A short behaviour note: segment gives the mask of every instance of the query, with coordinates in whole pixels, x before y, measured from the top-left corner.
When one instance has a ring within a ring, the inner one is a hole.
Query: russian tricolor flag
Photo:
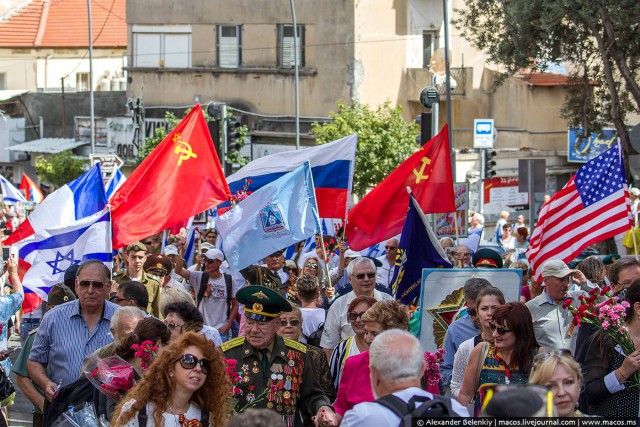
[[[252,161],[227,179],[231,193],[234,197],[238,192],[245,190],[251,193],[291,171],[308,161],[310,162],[316,197],[320,217],[346,219],[349,198],[351,193],[357,144],[357,133],[329,143],[295,151],[287,151],[266,156]],[[229,209],[229,203],[218,206],[221,213]]]
[[[44,195],[38,185],[30,178],[24,173],[23,173],[21,182],[19,188],[21,190],[26,194],[28,200],[35,203],[40,203],[44,200]]]

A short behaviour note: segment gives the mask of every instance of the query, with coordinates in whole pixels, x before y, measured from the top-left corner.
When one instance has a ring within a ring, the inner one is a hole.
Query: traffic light
[[[496,151],[490,150],[485,150],[485,156],[484,179],[491,179],[496,175],[496,171],[494,169],[496,165],[496,161],[492,159],[494,159],[496,155]]]
[[[226,122],[227,130],[227,153],[235,152],[240,150],[241,146],[240,142],[238,141],[239,133],[237,129],[241,127],[241,123],[237,119],[233,117],[229,117]]]

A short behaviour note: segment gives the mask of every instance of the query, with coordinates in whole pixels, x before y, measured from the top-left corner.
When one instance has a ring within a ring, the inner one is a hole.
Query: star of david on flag
[[[45,300],[52,286],[64,281],[64,272],[71,266],[90,259],[96,259],[102,261],[107,267],[111,268],[112,264],[110,214],[107,209],[77,221],[67,226],[43,230],[15,244],[18,250],[19,270],[26,293],[34,293]]]

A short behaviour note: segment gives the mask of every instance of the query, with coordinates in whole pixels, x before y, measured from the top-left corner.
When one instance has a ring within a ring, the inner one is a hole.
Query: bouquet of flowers
[[[118,400],[132,388],[135,384],[133,367],[124,360],[117,356],[113,356],[103,359],[94,356],[85,364],[84,373],[88,380],[100,391],[106,395],[110,399]]]
[[[241,405],[240,398],[243,394],[243,392],[239,386],[243,381],[239,371],[237,371],[237,361],[233,359],[229,359],[223,358],[226,366],[225,369],[232,385],[229,392],[229,398],[232,400],[230,406],[235,413],[240,413],[264,400],[268,393],[277,391],[276,387],[272,385],[264,388],[261,393],[256,396],[254,392],[254,386],[248,386],[249,393],[245,396],[247,404]]]
[[[422,383],[425,388],[430,387],[437,386],[442,379],[442,375],[440,370],[440,366],[444,361],[444,354],[447,352],[442,348],[433,353],[427,352],[424,353],[424,360],[426,364],[425,372],[422,379]]]
[[[143,371],[146,371],[154,360],[157,358],[157,354],[158,346],[153,344],[153,342],[149,340],[145,340],[140,344],[132,344],[131,349],[135,351],[134,356],[141,359],[141,367]]]
[[[592,324],[602,331],[628,355],[636,350],[635,345],[632,340],[627,328],[624,324],[626,317],[626,310],[631,305],[626,301],[620,301],[618,296],[613,296],[609,285],[601,289],[595,288],[590,291],[588,296],[582,295],[579,297],[580,303],[579,307],[572,306],[572,298],[566,299],[563,303],[562,307],[570,310],[573,315],[572,327],[580,326],[583,322]],[[640,386],[640,370],[634,374],[635,383]]]
[[[250,195],[252,194],[252,192],[248,190],[249,186],[251,185],[253,181],[249,179],[245,179],[245,182],[242,189],[238,191],[232,195],[232,204],[234,205],[244,200]]]

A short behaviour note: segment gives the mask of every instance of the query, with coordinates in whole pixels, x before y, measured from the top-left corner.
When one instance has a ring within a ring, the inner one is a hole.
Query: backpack
[[[196,299],[196,305],[198,309],[199,307],[207,288],[209,277],[207,273],[203,272],[200,285]],[[230,275],[222,273],[225,280],[226,289],[227,311],[227,318],[229,317],[231,306],[232,279]]]
[[[306,341],[306,344],[317,347],[320,347],[320,344],[324,329],[325,322],[321,322],[318,326],[316,330],[312,332],[309,336],[302,334]]]
[[[408,427],[413,426],[412,419],[416,417],[443,418],[456,418],[461,417],[453,411],[450,398],[434,395],[432,400],[425,396],[413,396],[408,403],[392,394],[378,398],[375,402],[387,408],[400,418],[399,427]],[[419,402],[419,406],[415,405]]]

